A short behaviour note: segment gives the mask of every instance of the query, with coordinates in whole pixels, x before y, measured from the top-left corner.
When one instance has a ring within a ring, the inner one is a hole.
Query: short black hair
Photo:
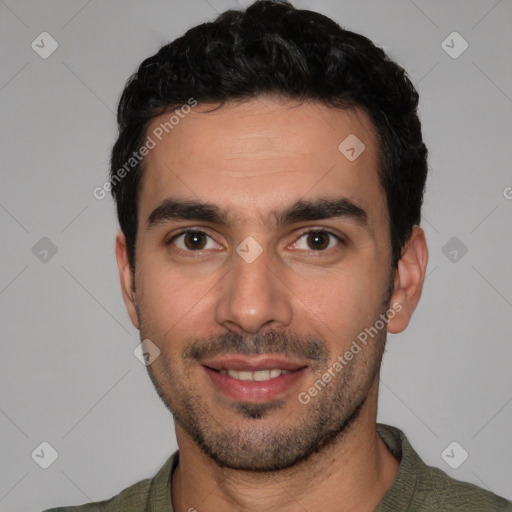
[[[148,125],[153,118],[169,110],[194,101],[223,103],[233,100],[248,100],[265,95],[300,101],[314,100],[336,108],[360,107],[369,115],[375,129],[379,159],[378,166],[379,179],[385,193],[390,220],[391,260],[395,268],[415,225],[420,224],[422,203],[427,173],[427,150],[422,138],[421,124],[417,114],[418,94],[403,68],[389,58],[384,51],[364,36],[344,29],[330,18],[312,11],[297,9],[287,1],[259,0],[244,10],[228,10],[211,21],[191,28],[184,35],[165,45],[154,55],[143,61],[136,72],[128,79],[119,103],[117,116],[119,135],[111,154],[110,182],[121,229],[126,237],[128,257],[131,268],[135,271],[135,248],[138,218],[138,195],[145,159],[132,160],[132,169],[127,169],[126,163],[138,152],[146,140]]]

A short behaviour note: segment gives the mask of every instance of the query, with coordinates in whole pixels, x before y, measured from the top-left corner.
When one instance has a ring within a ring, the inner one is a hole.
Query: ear
[[[388,332],[393,333],[399,333],[405,330],[418,303],[421,295],[428,261],[428,251],[424,231],[418,226],[414,226],[411,236],[404,249],[395,272],[394,287],[394,291],[391,301],[391,305],[398,303],[401,307],[393,318],[389,320],[387,327]]]
[[[126,240],[124,235],[121,230],[116,237],[116,256],[119,272],[122,295],[131,321],[135,328],[139,329],[139,325],[136,307],[134,275],[130,267],[128,257]]]

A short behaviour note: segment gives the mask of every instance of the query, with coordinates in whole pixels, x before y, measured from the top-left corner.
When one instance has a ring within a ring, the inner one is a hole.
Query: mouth
[[[277,368],[268,370],[262,369],[254,371],[246,371],[228,370],[222,369],[218,371],[223,375],[228,375],[233,378],[238,380],[245,381],[251,381],[264,382],[290,372],[287,370]]]
[[[203,362],[202,366],[217,390],[234,400],[254,403],[263,402],[277,398],[293,387],[305,374],[308,369],[307,365],[277,357],[261,356],[249,358],[241,356],[231,356]]]

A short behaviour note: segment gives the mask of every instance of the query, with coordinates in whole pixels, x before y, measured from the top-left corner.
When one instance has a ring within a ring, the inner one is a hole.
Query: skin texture
[[[262,97],[244,102],[230,102],[212,112],[213,105],[198,105],[147,154],[139,198],[135,276],[129,268],[123,233],[117,234],[116,247],[123,296],[133,325],[140,330],[141,340],[150,339],[162,353],[147,369],[157,391],[174,416],[180,459],[171,484],[175,511],[264,511],[326,510],[336,503],[336,511],[373,511],[394,481],[399,465],[375,432],[380,364],[387,332],[396,333],[405,329],[420,297],[428,256],[423,230],[416,226],[395,272],[391,267],[389,223],[384,193],[377,178],[377,149],[372,124],[362,109],[333,109],[314,102],[299,103]],[[300,379],[274,400],[245,404],[228,397],[214,386],[198,359],[204,355],[274,353],[308,365]],[[278,223],[276,214],[295,202],[344,197],[366,212],[366,224],[348,216]],[[169,219],[148,225],[150,214],[169,198],[214,204],[226,211],[227,226],[207,221]],[[308,390],[348,349],[361,332],[374,325],[395,303],[400,309],[356,355],[306,405],[298,400],[299,393]],[[365,143],[365,150],[355,161],[349,161],[337,147],[351,133]],[[249,264],[235,250],[248,237],[254,238],[263,252]],[[184,227],[202,230],[208,235],[177,236]],[[335,234],[312,237],[304,232],[311,228]],[[165,113],[150,124],[148,134],[170,115]]]

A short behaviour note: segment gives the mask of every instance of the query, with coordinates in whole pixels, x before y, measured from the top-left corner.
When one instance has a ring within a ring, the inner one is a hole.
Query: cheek
[[[143,320],[142,325],[146,329],[148,337],[152,336],[160,340],[169,338],[180,339],[188,337],[201,335],[201,325],[207,323],[209,303],[219,277],[211,274],[198,277],[186,272],[182,266],[179,270],[166,263],[162,263],[149,266],[144,266],[141,262],[137,285],[140,311]]]
[[[342,269],[317,269],[313,272],[303,272],[300,276],[296,275],[289,285],[290,289],[297,298],[296,305],[300,311],[296,317],[301,318],[305,329],[311,325],[318,325],[326,339],[339,334],[343,337],[358,331],[368,320],[372,319],[381,301],[378,288],[375,288],[375,278],[367,271],[361,272],[353,268],[344,268]]]

